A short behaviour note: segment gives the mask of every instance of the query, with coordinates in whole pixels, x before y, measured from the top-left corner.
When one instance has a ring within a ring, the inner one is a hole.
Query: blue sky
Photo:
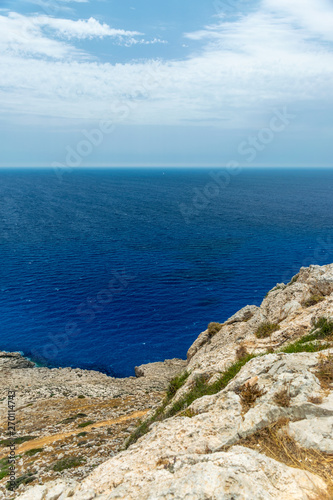
[[[0,123],[1,145],[0,166],[197,166],[223,166],[232,161],[248,166],[332,166],[331,158],[333,95],[333,0],[327,0],[180,0],[164,2],[148,0],[24,0],[18,1],[4,0],[0,5]]]

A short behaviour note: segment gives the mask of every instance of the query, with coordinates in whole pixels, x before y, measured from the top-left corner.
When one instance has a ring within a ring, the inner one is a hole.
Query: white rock
[[[229,452],[204,455],[186,455],[177,458],[174,464],[171,459],[169,468],[161,470],[157,469],[148,471],[145,477],[130,478],[121,485],[113,489],[106,498],[110,499],[135,500],[164,500],[168,499],[177,500],[227,500],[234,499],[245,500],[249,499],[262,500],[303,500],[319,491],[326,492],[326,486],[321,479],[309,473],[289,467],[249,449],[237,446],[232,448]],[[79,491],[72,500],[82,500]]]
[[[324,391],[316,375],[320,355],[316,353],[284,354],[275,353],[255,358],[247,363],[224,390],[212,396],[205,396],[193,402],[190,407],[193,417],[173,417],[152,425],[150,431],[129,448],[103,463],[81,482],[74,485],[73,500],[90,500],[94,498],[101,500],[121,499],[126,500],[232,500],[311,500],[327,490],[322,479],[303,470],[289,467],[255,451],[237,445],[241,438],[249,436],[284,417],[292,419],[287,430],[302,446],[333,453],[333,391]],[[228,320],[217,334],[210,338],[207,331],[203,332],[189,349],[187,369],[190,375],[171,403],[181,399],[191,388],[198,376],[203,374],[212,382],[236,360],[236,350],[242,343],[250,352],[263,353],[270,346],[277,347],[309,333],[318,317],[333,316],[333,265],[302,268],[297,279],[270,292],[259,308],[252,306],[245,308]],[[28,489],[29,497],[19,496],[19,500],[65,500],[66,487],[62,482]],[[243,406],[240,395],[243,387],[251,382],[263,391],[249,410]],[[280,328],[270,338],[258,339],[255,335],[256,330],[263,321],[279,324]],[[290,406],[282,407],[276,401],[276,395],[287,388],[290,395]],[[312,307],[304,307],[305,301],[314,293],[325,295],[324,300]],[[92,383],[92,388],[103,388],[102,379],[88,373],[83,376]],[[322,404],[314,404],[308,401],[313,395],[324,398]],[[139,387],[144,382],[143,377],[136,381]],[[113,387],[117,383],[112,380],[107,383]],[[332,348],[321,354],[333,353]],[[60,493],[60,497],[45,496]],[[70,377],[65,370],[64,376]]]
[[[309,448],[313,448],[326,453],[333,454],[333,417],[324,417],[320,418],[315,418],[289,423],[288,432],[302,447]]]
[[[254,315],[259,309],[257,306],[253,305],[247,305],[232,316],[226,321],[226,324],[231,324],[239,322],[245,322],[252,318]]]
[[[25,492],[19,496],[20,500],[44,500],[45,496],[45,492],[47,491],[47,486],[46,486],[37,485],[31,488],[30,488]]]

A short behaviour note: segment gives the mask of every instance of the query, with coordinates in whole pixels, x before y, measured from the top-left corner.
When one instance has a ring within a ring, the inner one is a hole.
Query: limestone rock
[[[315,449],[329,454],[333,454],[333,416],[331,417],[312,418],[295,422],[290,422],[288,428],[288,432],[302,447]]]
[[[16,352],[10,353],[0,351],[0,370],[31,368],[35,367],[35,364],[29,360],[23,357],[20,353]]]
[[[185,369],[187,364],[183,359],[176,359],[166,360],[163,362],[158,362],[146,364],[135,367],[135,371],[136,377],[157,378],[166,380],[167,383],[175,376]]]
[[[333,417],[333,406],[318,406],[308,402],[309,395],[320,392],[320,384],[314,373],[319,359],[318,353],[272,354],[249,361],[224,390],[212,396],[206,396],[195,401],[190,407],[194,414],[193,418],[175,417],[154,425],[149,433],[128,449],[99,467],[84,481],[73,497],[81,500],[80,493],[94,488],[97,494],[109,494],[108,498],[133,499],[185,498],[192,490],[192,499],[211,498],[210,484],[214,484],[216,498],[229,498],[233,495],[243,498],[255,498],[259,491],[268,491],[266,498],[306,499],[312,496],[316,488],[326,490],[323,481],[316,476],[310,477],[301,470],[293,469],[247,449],[235,447],[240,438],[244,438],[284,417],[303,419],[318,417]],[[244,414],[238,389],[256,376],[258,385],[266,391],[256,400],[254,406]],[[290,385],[291,407],[281,407],[275,401],[275,394],[287,384]],[[220,451],[226,446],[232,446],[228,453]],[[266,471],[270,479],[261,475],[260,471]]]
[[[242,322],[245,322],[252,318],[259,308],[257,306],[253,305],[248,305],[243,308],[236,313],[227,320],[225,324],[230,324]]]
[[[286,285],[280,283],[264,298],[260,307],[247,306],[227,320],[213,337],[203,331],[188,351],[186,369],[190,375],[170,403],[170,407],[191,390],[198,377],[203,375],[209,383],[216,381],[225,370],[237,360],[237,349],[241,346],[249,352],[260,355],[247,362],[225,388],[216,394],[199,397],[187,408],[187,412],[153,423],[146,433],[126,450],[122,451],[100,465],[85,478],[72,485],[72,500],[109,500],[113,499],[134,500],[204,500],[208,499],[310,500],[325,494],[327,487],[321,478],[302,469],[292,468],[244,445],[247,439],[263,429],[286,418],[290,422],[279,432],[286,432],[304,448],[314,448],[322,452],[333,453],[333,387],[322,384],[317,371],[322,356],[333,355],[333,346],[321,352],[283,353],[277,350],[308,334],[319,317],[333,317],[333,264],[325,266],[313,266],[302,268],[297,276]],[[81,371],[47,371],[40,369],[13,370],[16,374],[15,382],[24,373],[30,376],[29,382],[36,388],[42,377],[50,382],[64,380],[73,395],[80,379],[93,394],[125,395],[143,393],[158,387],[165,387],[174,371],[185,369],[185,362],[177,359],[169,362],[145,365],[136,369],[137,378],[115,379]],[[19,500],[38,499],[41,490],[43,500],[65,500],[68,483],[64,481],[27,489],[28,497],[18,496]],[[257,338],[256,331],[263,322],[276,323],[280,328],[266,338]],[[323,299],[313,305],[308,305],[311,295],[320,295]],[[246,391],[257,390],[254,399],[246,400]]]
[[[247,448],[236,446],[226,453],[220,453],[197,455],[184,455],[175,459],[169,458],[160,459],[153,469],[147,472],[145,476],[137,477],[135,481],[129,474],[126,482],[118,486],[110,492],[95,496],[94,491],[84,490],[83,485],[70,497],[74,500],[91,500],[95,498],[101,500],[163,500],[167,499],[180,500],[188,499],[195,500],[227,500],[234,498],[241,500],[253,499],[264,500],[302,500],[318,493],[326,491],[326,486],[321,479],[310,473],[288,467]],[[59,484],[44,486],[44,496],[40,496],[40,487],[33,488],[19,499],[22,500],[62,500],[67,498],[66,486]],[[52,492],[58,492],[56,497]]]
[[[20,500],[61,500],[66,499],[73,496],[75,487],[79,485],[74,481],[70,481],[58,480],[56,481],[50,482],[43,485],[38,485],[30,489],[21,495],[20,496]],[[82,500],[86,498],[82,495]],[[91,495],[90,498],[94,498]]]
[[[190,361],[193,357],[201,348],[203,346],[209,341],[210,337],[210,336],[207,329],[206,331],[202,332],[195,341],[189,349],[187,353],[187,361]]]

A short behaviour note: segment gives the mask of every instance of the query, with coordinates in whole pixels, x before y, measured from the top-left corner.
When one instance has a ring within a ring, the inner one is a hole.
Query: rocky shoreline
[[[264,500],[329,500],[333,497],[333,265],[304,267],[288,284],[280,283],[266,295],[260,307],[246,306],[223,324],[211,323],[188,350],[187,361],[175,360],[138,367],[134,378],[116,380],[99,373],[67,369],[53,370],[29,367],[12,369],[7,366],[0,370],[1,387],[16,389],[18,402],[18,425],[20,436],[29,432],[34,438],[18,445],[20,474],[31,478],[31,485],[22,483],[15,494],[21,500],[109,500],[113,499],[134,500],[207,500],[253,499]],[[6,414],[6,390],[2,395],[2,425]],[[3,497],[13,498],[5,488],[6,478],[0,481]],[[36,447],[41,450],[29,456]],[[72,465],[60,470],[65,463]]]
[[[109,377],[101,372],[68,368],[52,368],[38,367],[19,353],[0,352],[0,443],[0,462],[4,472],[8,453],[5,443],[9,436],[7,418],[8,391],[15,392],[16,445],[17,461],[17,478],[22,478],[29,473],[16,492],[24,491],[28,484],[42,484],[60,477],[70,480],[83,478],[103,461],[119,452],[124,441],[143,417],[161,403],[167,386],[171,379],[186,366],[186,361],[178,359],[136,367],[137,376],[120,379]],[[0,479],[0,497],[9,499],[13,496],[6,488],[7,476]],[[65,458],[75,459],[78,465],[60,470],[53,470]]]

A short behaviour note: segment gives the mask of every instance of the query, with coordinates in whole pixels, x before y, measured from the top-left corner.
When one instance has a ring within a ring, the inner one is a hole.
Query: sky
[[[0,0],[0,167],[39,166],[62,168],[85,166],[194,166],[221,167],[231,164],[246,166],[322,167],[331,165],[333,90],[333,0],[169,0],[165,2],[153,0]]]

